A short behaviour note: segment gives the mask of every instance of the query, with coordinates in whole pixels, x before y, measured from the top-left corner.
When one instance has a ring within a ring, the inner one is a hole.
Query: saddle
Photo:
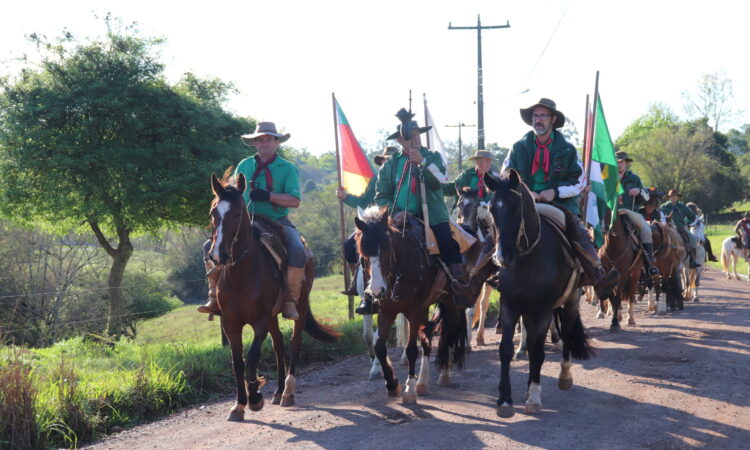
[[[554,307],[556,308],[563,305],[577,284],[578,276],[583,270],[579,261],[574,256],[573,248],[567,232],[567,222],[564,211],[554,206],[543,203],[536,203],[535,205],[540,218],[549,224],[558,235],[565,263],[572,271],[565,289],[555,303]]]
[[[422,246],[423,244],[429,256],[435,256],[440,254],[436,239],[431,228],[427,226],[427,242],[425,242],[425,229],[424,222],[420,219],[410,214],[403,212],[399,212],[393,216],[391,220],[393,225],[398,229],[403,230],[405,225],[407,230]],[[478,239],[460,226],[449,220],[452,237],[458,243],[460,253],[465,253]]]

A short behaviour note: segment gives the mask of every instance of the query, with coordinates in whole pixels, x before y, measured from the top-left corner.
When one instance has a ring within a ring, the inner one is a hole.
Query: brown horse
[[[449,384],[448,371],[452,363],[462,367],[466,345],[466,317],[463,309],[456,306],[451,295],[450,284],[444,270],[427,254],[422,237],[424,232],[421,226],[412,223],[401,213],[395,221],[390,220],[387,211],[371,206],[361,218],[354,219],[358,230],[356,238],[369,280],[366,292],[379,300],[380,310],[378,317],[378,338],[374,348],[381,365],[388,395],[393,397],[401,395],[404,404],[416,403],[418,395],[426,395],[428,390],[429,371],[430,341],[433,324],[429,320],[429,307],[437,302],[439,307],[440,337],[436,363],[441,371],[440,384]],[[403,391],[387,353],[386,341],[397,313],[403,313],[409,323],[409,333],[406,351],[408,362],[408,380]],[[419,380],[416,376],[417,341],[418,337],[423,349]]]
[[[652,226],[655,263],[661,273],[662,277],[659,283],[655,283],[655,307],[657,314],[665,314],[667,303],[672,310],[681,307],[684,301],[681,279],[681,270],[683,266],[689,264],[688,258],[687,247],[677,231],[670,226],[660,223],[656,223]],[[666,301],[660,301],[661,292],[666,292]]]
[[[613,291],[613,295],[609,298],[613,315],[610,327],[610,331],[616,331],[620,329],[620,313],[623,301],[628,301],[628,325],[636,325],[633,316],[633,307],[635,303],[638,283],[643,266],[642,251],[639,244],[634,240],[635,227],[632,223],[624,224],[629,219],[623,214],[618,214],[616,220],[605,235],[605,243],[599,250],[599,255],[603,266],[608,270],[612,267],[616,268],[621,275],[619,283]],[[603,300],[600,304],[600,313],[603,312]]]
[[[252,223],[242,196],[247,183],[243,174],[239,174],[236,185],[230,184],[226,175],[222,181],[212,174],[211,182],[214,195],[211,211],[213,233],[209,255],[220,270],[217,286],[217,298],[221,313],[221,325],[230,344],[234,371],[237,387],[237,400],[226,420],[243,421],[246,404],[253,411],[259,411],[264,405],[263,395],[258,391],[265,383],[265,378],[257,376],[257,368],[261,355],[261,346],[268,333],[271,334],[278,373],[278,385],[271,403],[289,406],[294,405],[295,371],[300,351],[303,327],[310,336],[323,342],[333,342],[339,337],[335,331],[317,323],[310,309],[309,294],[312,287],[315,270],[313,260],[309,259],[305,267],[305,279],[298,303],[299,319],[295,322],[291,340],[292,350],[288,370],[286,372],[283,336],[279,328],[278,315],[282,303],[277,300],[288,294],[285,288],[284,272],[254,234]],[[254,330],[253,340],[247,355],[247,369],[243,359],[242,328],[248,323]],[[268,220],[266,226],[272,226],[275,222]]]

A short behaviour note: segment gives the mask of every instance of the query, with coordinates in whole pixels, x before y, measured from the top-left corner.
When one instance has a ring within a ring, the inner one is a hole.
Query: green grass
[[[721,213],[726,213],[734,211],[740,212],[744,212],[750,210],[750,200],[745,200],[739,201],[733,203],[728,207],[721,210]]]
[[[45,349],[30,349],[7,347],[0,349],[0,370],[0,377],[21,379],[28,373],[33,383],[36,446],[74,446],[108,432],[114,426],[128,426],[165,415],[182,406],[202,401],[214,395],[233,391],[234,383],[229,349],[221,347],[219,321],[207,322],[206,316],[195,311],[195,304],[178,308],[161,317],[141,322],[136,340],[121,340],[113,346],[80,338],[65,340]],[[302,364],[330,360],[364,352],[365,347],[361,339],[361,319],[349,322],[346,298],[338,293],[343,284],[341,275],[316,280],[311,298],[312,309],[318,320],[334,325],[342,336],[336,344],[323,344],[303,335]],[[270,339],[266,339],[262,348],[261,373],[275,380],[274,359]],[[282,330],[288,343],[292,323],[283,319]],[[252,339],[252,329],[246,326],[244,336],[246,344]],[[4,399],[4,405],[0,405],[0,414],[5,413],[4,406],[13,404],[13,399]],[[0,447],[5,447],[6,443],[0,433]],[[0,379],[0,384],[5,385],[7,380]]]
[[[706,229],[706,235],[711,242],[712,249],[719,262],[708,262],[708,266],[721,271],[722,267],[720,262],[721,258],[722,244],[727,237],[735,235],[734,230],[735,223],[727,224],[709,225]],[[748,274],[748,263],[741,260],[737,265],[737,272],[741,274]]]

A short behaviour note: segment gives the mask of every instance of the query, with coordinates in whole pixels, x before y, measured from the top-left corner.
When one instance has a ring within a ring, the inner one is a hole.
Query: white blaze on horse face
[[[502,252],[501,247],[499,243],[498,242],[495,246],[495,252],[493,256],[494,263],[499,266],[503,267],[505,263],[504,262],[504,258]]]
[[[487,202],[480,202],[480,203],[477,210],[477,216],[478,220],[485,222],[488,218],[490,215],[489,207],[489,203]]]
[[[381,295],[385,292],[386,288],[386,284],[384,279],[382,273],[378,257],[371,257],[369,260],[371,268],[370,269],[370,282],[367,291],[376,297]]]
[[[220,245],[222,241],[223,235],[223,220],[226,214],[230,208],[230,204],[227,200],[222,200],[217,204],[216,208],[218,226],[216,230],[216,237],[212,249],[211,256],[215,261],[219,261],[219,251]]]

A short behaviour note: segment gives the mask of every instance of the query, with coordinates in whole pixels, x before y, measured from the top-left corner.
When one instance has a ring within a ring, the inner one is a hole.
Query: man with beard
[[[514,144],[503,165],[503,170],[515,169],[530,190],[540,214],[559,217],[562,210],[569,240],[584,270],[581,285],[593,285],[599,299],[609,298],[619,279],[619,273],[613,267],[608,273],[603,267],[593,244],[580,218],[579,197],[583,187],[583,170],[575,147],[565,139],[563,135],[556,131],[565,124],[565,115],[557,109],[555,102],[542,97],[536,104],[520,110],[522,120],[533,128],[520,140]]]

